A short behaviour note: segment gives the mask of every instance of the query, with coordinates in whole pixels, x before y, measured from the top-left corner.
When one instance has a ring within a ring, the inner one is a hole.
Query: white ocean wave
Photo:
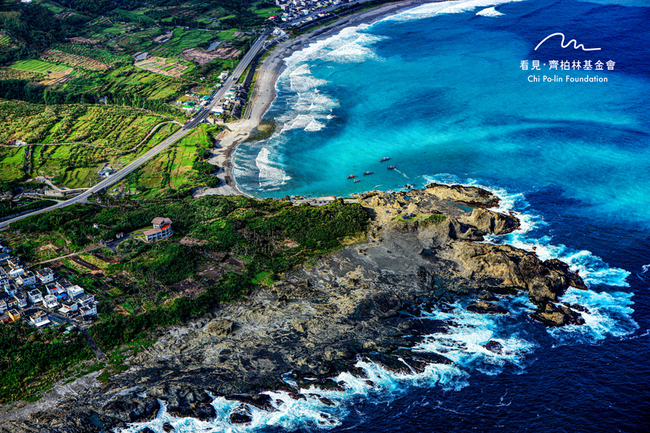
[[[423,342],[416,346],[416,351],[420,350],[439,354],[451,360],[457,365],[467,368],[476,368],[485,374],[497,374],[508,364],[522,368],[525,356],[533,350],[536,344],[520,337],[517,332],[510,332],[502,324],[506,317],[498,315],[471,313],[458,302],[449,306],[445,311],[437,310],[423,316],[428,319],[441,321],[447,324],[443,330],[426,336]],[[529,312],[534,308],[526,296],[520,296],[513,299],[504,299],[508,309],[513,317],[520,316]],[[495,344],[499,350],[491,350],[487,347],[488,343]]]
[[[271,152],[265,147],[261,149],[261,150],[255,160],[257,168],[259,172],[259,187],[261,188],[276,187],[285,184],[287,180],[291,179],[282,169],[273,165],[269,158]]]
[[[294,63],[283,73],[281,79],[285,83],[282,87],[278,87],[278,91],[286,94],[286,102],[289,109],[276,119],[282,126],[275,135],[276,136],[290,130],[300,128],[308,132],[314,132],[323,129],[326,125],[328,120],[332,118],[332,110],[339,106],[339,101],[322,91],[321,87],[328,84],[327,80],[314,77],[308,63]]]
[[[551,236],[536,238],[529,237],[528,232],[546,224],[541,217],[529,211],[529,206],[522,193],[510,193],[504,189],[484,186],[471,179],[464,182],[455,176],[447,174],[435,176],[425,176],[427,184],[432,182],[450,184],[454,183],[485,188],[499,197],[500,201],[499,206],[493,210],[504,213],[511,213],[521,221],[521,227],[515,232],[500,236],[490,236],[485,239],[489,242],[505,243],[523,250],[533,252],[542,260],[558,259],[569,265],[570,270],[578,273],[590,289],[584,290],[569,288],[561,300],[585,306],[590,310],[590,314],[583,314],[586,323],[581,326],[570,326],[548,331],[561,342],[568,342],[570,338],[587,337],[591,340],[600,340],[608,336],[622,336],[635,332],[639,325],[632,319],[633,308],[631,309],[633,293],[617,292],[597,292],[593,288],[597,286],[622,287],[629,287],[628,278],[631,273],[621,268],[611,267],[599,257],[586,250],[573,250],[562,244],[553,245]]]
[[[503,242],[518,248],[535,253],[542,261],[555,258],[567,263],[572,271],[577,271],[588,287],[600,284],[618,287],[629,287],[628,279],[630,272],[620,268],[611,267],[599,257],[586,250],[574,250],[562,244],[553,244],[550,236],[544,236],[537,238],[530,237],[529,233],[534,229],[546,225],[542,217],[528,210],[529,206],[523,193],[512,193],[502,188],[498,188],[482,185],[477,181],[470,179],[463,181],[453,175],[444,174],[435,176],[424,176],[426,183],[462,184],[470,186],[478,186],[494,193],[500,200],[499,206],[493,209],[498,212],[511,214],[518,218],[521,225],[519,229],[512,233],[500,236],[488,236],[486,240]]]
[[[328,84],[326,80],[316,78],[311,75],[311,71],[308,64],[304,64],[299,66],[288,74],[290,85],[290,89],[294,92],[306,92],[316,88],[321,85]]]
[[[375,60],[379,61],[383,59],[372,50],[372,45],[379,41],[387,39],[388,37],[369,34],[362,32],[370,26],[367,24],[362,24],[358,26],[345,28],[335,35],[311,43],[303,49],[296,51],[284,61],[288,71],[290,71],[310,61],[318,59],[339,63],[361,62],[369,60]]]
[[[640,327],[631,317],[634,311],[631,306],[635,303],[631,300],[634,294],[622,292],[597,292],[590,290],[582,290],[570,288],[562,297],[561,301],[586,307],[590,311],[581,313],[585,321],[585,325],[571,325],[559,328],[547,328],[548,332],[558,339],[559,343],[573,343],[578,339],[588,342],[595,342],[610,337],[622,337],[633,333]]]
[[[490,8],[483,9],[475,14],[478,16],[493,17],[497,17],[505,15],[502,13],[497,11],[494,7],[490,7]]]
[[[324,123],[320,122],[315,119],[313,119],[304,129],[305,131],[312,132],[319,131],[323,129],[326,125]]]
[[[478,8],[483,8],[492,7],[508,3],[523,1],[526,0],[468,0],[466,1],[457,1],[443,2],[423,5],[386,18],[381,21],[396,21],[400,22],[430,18],[440,14],[452,14],[468,12],[472,11]]]
[[[333,44],[329,46],[330,51],[321,56],[321,59],[338,63],[358,63],[370,60],[379,61],[385,60],[377,55],[372,48],[372,44],[388,38],[362,33],[356,33],[354,36],[343,40],[338,40],[343,44]]]
[[[425,341],[413,350],[414,357],[420,352],[441,354],[454,363],[430,363],[420,372],[409,373],[390,371],[360,356],[355,366],[365,372],[366,377],[360,378],[345,371],[332,378],[343,390],[324,390],[313,386],[297,389],[302,396],[298,398],[285,391],[265,392],[271,399],[271,404],[275,410],[267,411],[221,397],[214,398],[212,404],[217,415],[213,421],[202,421],[191,418],[177,418],[167,412],[165,403],[161,400],[161,409],[154,420],[131,425],[121,433],[135,433],[146,427],[161,433],[165,422],[171,424],[178,433],[201,432],[248,432],[270,427],[280,428],[291,431],[310,426],[327,429],[339,426],[350,410],[349,402],[356,398],[378,398],[384,401],[390,401],[414,386],[437,387],[450,391],[457,391],[468,386],[469,373],[474,367],[487,374],[497,374],[507,365],[520,365],[525,354],[531,351],[535,345],[504,329],[501,316],[483,315],[469,312],[459,304],[453,304],[451,312],[436,311],[423,315],[423,320],[448,321],[448,329],[426,336]],[[252,420],[247,424],[231,424],[229,415],[244,405]],[[511,301],[510,309],[517,315],[529,309],[525,296]],[[500,344],[501,350],[489,350],[484,346],[490,342]],[[288,384],[295,387],[295,382],[286,379]],[[519,304],[519,310],[513,307]]]

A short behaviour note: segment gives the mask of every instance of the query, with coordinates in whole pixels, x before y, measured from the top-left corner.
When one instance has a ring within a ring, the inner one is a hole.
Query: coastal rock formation
[[[222,306],[206,317],[161,331],[157,343],[126,360],[131,369],[113,378],[103,390],[69,399],[56,409],[37,413],[27,422],[1,425],[0,432],[34,431],[71,432],[94,431],[80,426],[90,421],[107,430],[154,416],[158,399],[165,402],[169,414],[209,420],[216,416],[211,396],[222,396],[241,403],[229,416],[231,423],[250,423],[250,406],[269,411],[274,409],[264,390],[283,390],[300,399],[301,388],[340,389],[340,384],[331,379],[343,370],[365,380],[364,371],[353,366],[360,357],[399,373],[422,372],[429,363],[452,363],[444,356],[407,350],[443,325],[417,319],[423,309],[448,309],[447,301],[464,299],[469,310],[483,314],[508,314],[501,302],[505,296],[525,293],[538,308],[529,316],[552,327],[582,322],[580,306],[562,305],[558,300],[568,287],[586,288],[581,279],[558,260],[542,261],[533,253],[507,246],[483,242],[486,236],[508,233],[520,227],[516,217],[486,209],[498,205],[498,198],[485,190],[473,187],[433,185],[423,189],[396,193],[372,192],[355,196],[372,220],[366,242],[350,247],[294,272],[271,287],[261,288],[246,300]],[[497,354],[503,349],[499,342],[489,341],[484,346]]]

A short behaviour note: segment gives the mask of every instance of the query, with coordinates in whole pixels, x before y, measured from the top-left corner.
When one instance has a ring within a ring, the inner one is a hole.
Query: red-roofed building
[[[167,238],[173,235],[173,231],[171,230],[171,226],[172,222],[171,219],[162,217],[157,217],[152,220],[153,229],[148,230],[143,233],[147,242],[151,242]]]

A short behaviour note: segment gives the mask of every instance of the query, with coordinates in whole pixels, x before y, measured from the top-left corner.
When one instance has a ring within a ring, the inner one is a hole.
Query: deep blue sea
[[[277,84],[278,97],[264,119],[277,125],[275,133],[267,140],[242,143],[235,156],[237,182],[249,193],[263,197],[345,195],[374,189],[397,190],[409,183],[419,187],[433,181],[483,185],[502,197],[501,208],[515,211],[524,222],[520,232],[492,240],[535,251],[542,258],[558,257],[579,272],[589,286],[589,291],[570,290],[564,299],[589,307],[585,325],[550,330],[526,317],[531,306],[524,297],[508,300],[511,315],[502,318],[468,313],[460,301],[452,312],[435,312],[424,318],[432,322],[452,318],[456,325],[427,337],[417,349],[445,354],[456,362],[454,366],[432,366],[421,375],[398,376],[362,363],[377,385],[374,389],[344,373],[338,379],[349,387],[346,393],[320,392],[337,403],[332,409],[315,399],[292,401],[286,394],[276,393],[278,411],[270,414],[254,410],[252,427],[234,427],[225,420],[235,403],[214,400],[221,417],[213,423],[174,419],[165,414],[150,425],[158,427],[168,419],[181,431],[312,431],[321,429],[336,432],[650,432],[650,1],[564,0],[497,1],[482,0],[421,6],[366,27],[348,28],[293,55]],[[559,35],[535,48],[544,38],[558,31],[590,51],[562,48]],[[493,339],[508,349],[497,356],[481,346]],[[358,184],[346,178],[350,173],[360,177]],[[592,82],[569,81],[588,77]]]

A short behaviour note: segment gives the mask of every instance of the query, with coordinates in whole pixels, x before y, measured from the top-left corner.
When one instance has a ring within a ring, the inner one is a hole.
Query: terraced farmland
[[[43,56],[45,59],[59,62],[69,65],[91,70],[102,71],[109,69],[109,65],[103,63],[88,57],[68,53],[56,50],[47,50],[43,52]]]
[[[149,133],[157,124],[170,120],[135,108],[76,105],[44,106],[17,101],[0,101],[0,143],[8,143],[12,140],[19,139],[34,145],[32,155],[32,176],[53,176],[57,184],[71,188],[87,186],[98,181],[97,172],[105,162],[117,168],[127,164],[139,154],[150,148],[155,139],[160,141],[179,128],[174,124],[167,124],[150,138]],[[25,147],[14,147],[0,146],[0,168],[2,181],[21,180]]]
[[[127,177],[127,185],[147,197],[156,197],[164,193],[166,189],[180,190],[186,188],[191,188],[203,184],[200,174],[194,167],[198,154],[213,147],[214,143],[214,137],[219,131],[219,127],[210,127],[202,125],[198,129],[161,153],[144,165],[141,169]]]

